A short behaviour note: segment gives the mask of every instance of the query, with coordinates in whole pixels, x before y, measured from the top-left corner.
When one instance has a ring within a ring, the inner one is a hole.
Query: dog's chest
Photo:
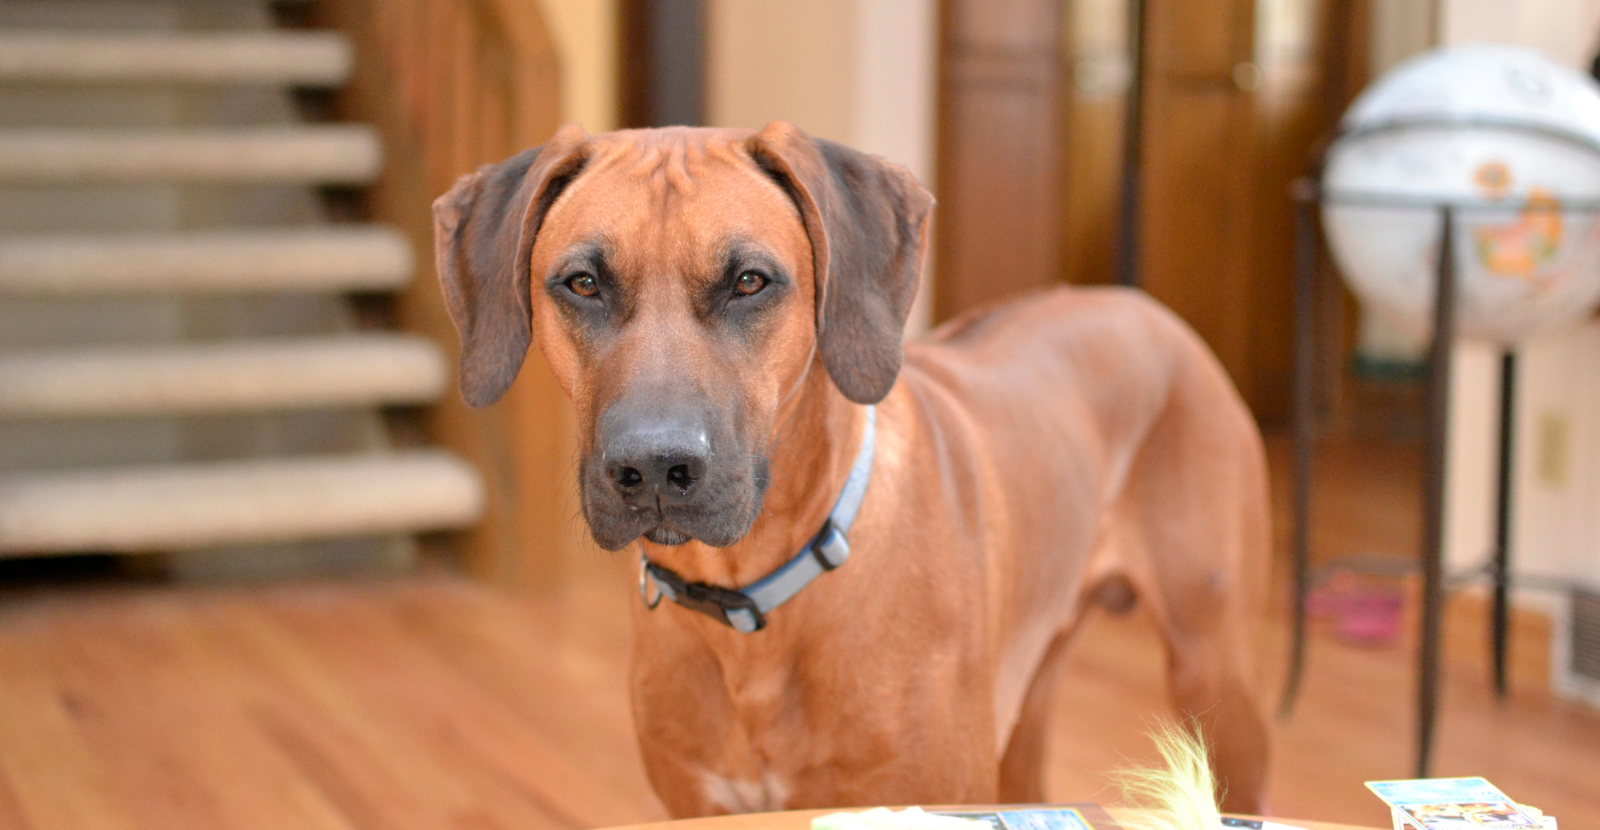
[[[753,778],[729,777],[705,770],[701,775],[702,795],[705,800],[716,807],[733,813],[768,812],[785,810],[791,791],[790,787],[783,776],[770,771]]]
[[[728,751],[733,746],[723,746],[721,759],[700,775],[704,798],[716,806],[736,812],[785,810],[798,789],[808,788],[804,769],[817,763],[816,752],[830,742],[813,732],[814,719],[807,709],[802,687],[813,679],[797,676],[791,665],[781,661],[750,660],[723,664],[723,690],[730,708],[736,736],[730,736],[732,745],[748,747],[748,752]]]

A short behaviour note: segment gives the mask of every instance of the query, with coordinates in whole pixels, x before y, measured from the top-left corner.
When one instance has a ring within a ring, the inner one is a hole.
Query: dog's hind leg
[[[1070,629],[1052,642],[1031,681],[1016,723],[1012,730],[1000,764],[998,793],[1001,803],[1040,803],[1045,801],[1044,786],[1045,749],[1049,711],[1059,679],[1067,662],[1065,658],[1071,638]]]
[[[1261,703],[1262,682],[1257,665],[1269,567],[1270,536],[1264,451],[1249,415],[1235,396],[1218,394],[1221,379],[1202,375],[1177,384],[1168,407],[1147,436],[1116,509],[1135,542],[1128,551],[1129,574],[1157,622],[1167,646],[1170,692],[1179,713],[1196,721],[1209,742],[1225,809],[1249,813],[1261,810],[1267,769],[1269,728]]]

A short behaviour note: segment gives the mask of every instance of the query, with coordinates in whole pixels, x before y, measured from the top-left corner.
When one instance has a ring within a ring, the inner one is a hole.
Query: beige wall
[[[712,0],[708,4],[707,72],[708,120],[716,126],[758,127],[775,118],[787,119],[813,135],[847,143],[853,138],[858,25],[855,14],[857,0]]]
[[[937,11],[936,0],[718,0],[709,0],[708,53],[708,121],[717,126],[759,127],[774,119],[785,119],[816,136],[843,142],[907,166],[927,184],[932,179]]]
[[[1373,0],[1370,57],[1370,77],[1377,78],[1402,61],[1429,49],[1437,37],[1438,0]]]
[[[605,132],[617,127],[618,0],[539,0],[561,63],[562,121],[581,123],[589,132]]]
[[[938,21],[937,0],[857,0],[857,49],[852,142],[858,147],[905,165],[930,188],[934,186]]]
[[[1513,519],[1513,567],[1526,571],[1584,579],[1600,589],[1600,324],[1591,323],[1580,330],[1536,339],[1520,347],[1516,419]],[[1456,348],[1456,369],[1453,380],[1447,504],[1447,558],[1453,571],[1482,564],[1492,545],[1498,423],[1498,351],[1480,344],[1464,343]],[[1600,0],[1442,0],[1437,28],[1444,43],[1485,42],[1510,43],[1535,48],[1560,63],[1586,72],[1600,41]],[[1518,601],[1546,606],[1552,598],[1535,592],[1520,591]]]
[[[908,166],[924,183],[932,180],[937,10],[937,0],[707,0],[707,52],[708,120],[712,125],[758,127],[778,117],[788,120],[815,135],[851,144]],[[617,123],[618,0],[540,0],[561,60],[564,120],[581,122],[591,133],[614,129]]]
[[[933,189],[938,0],[708,0],[707,86],[709,123],[718,126],[758,128],[775,118],[789,121],[811,134],[847,144],[906,166],[925,184]],[[907,326],[912,334],[925,330],[930,317],[931,273]]]
[[[1485,42],[1518,44],[1538,49],[1557,62],[1586,70],[1595,53],[1600,34],[1600,3],[1595,0],[1443,0],[1440,7],[1439,27],[1442,43]]]

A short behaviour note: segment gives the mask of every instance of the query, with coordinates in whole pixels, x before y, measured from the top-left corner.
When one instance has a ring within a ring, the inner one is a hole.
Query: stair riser
[[[381,149],[376,135],[367,128],[349,125],[236,130],[209,130],[158,132],[13,130],[0,132],[0,182],[22,184],[133,183],[253,184],[261,183],[347,185],[369,184],[377,175],[381,165]]]
[[[314,338],[301,343],[236,343],[216,346],[0,356],[0,418],[42,418],[171,415],[430,403],[443,395],[450,374],[442,353],[430,342],[417,338],[384,336],[372,338]]]
[[[345,82],[352,68],[352,55],[347,40],[334,33],[271,33],[166,35],[146,33],[105,35],[52,32],[0,32],[0,84],[144,84],[334,86]]]
[[[0,558],[85,552],[137,553],[458,528],[472,523],[482,512],[484,493],[474,470],[444,453],[418,452],[342,459],[221,464],[177,470],[109,471],[77,475],[0,477]]]
[[[374,229],[345,231],[301,231],[110,237],[44,237],[0,238],[0,296],[88,296],[161,294],[395,291],[409,283],[415,266],[408,241],[394,231]]]

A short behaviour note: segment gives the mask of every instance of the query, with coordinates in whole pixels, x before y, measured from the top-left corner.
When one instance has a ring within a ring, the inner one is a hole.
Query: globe
[[[1337,266],[1355,295],[1419,339],[1430,331],[1442,222],[1437,202],[1457,202],[1453,241],[1457,296],[1457,326],[1460,336],[1507,344],[1586,319],[1600,300],[1600,185],[1600,86],[1590,77],[1555,64],[1534,51],[1510,46],[1470,44],[1436,50],[1400,65],[1368,89],[1352,104],[1328,153],[1323,174],[1323,225]]]

